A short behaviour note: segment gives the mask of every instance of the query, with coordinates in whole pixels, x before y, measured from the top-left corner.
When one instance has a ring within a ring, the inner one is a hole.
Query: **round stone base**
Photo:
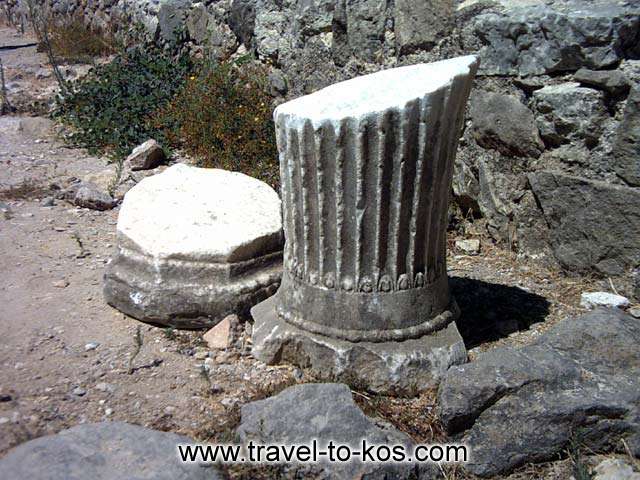
[[[349,342],[305,331],[287,323],[276,314],[274,296],[250,309],[255,322],[253,332],[253,355],[268,364],[289,363],[308,370],[322,380],[339,381],[378,393],[402,395],[415,395],[421,391],[436,386],[451,365],[461,364],[467,362],[467,351],[454,321],[442,329],[419,338],[401,341],[379,342]]]

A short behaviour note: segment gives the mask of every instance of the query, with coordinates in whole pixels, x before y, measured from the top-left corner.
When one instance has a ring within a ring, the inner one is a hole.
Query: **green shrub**
[[[163,131],[150,118],[153,113],[164,107],[183,86],[190,68],[190,61],[185,56],[177,60],[158,50],[145,51],[140,48],[134,48],[116,56],[111,63],[93,68],[89,75],[71,84],[69,93],[60,98],[54,115],[71,128],[69,139],[72,144],[88,149],[93,153],[108,153],[115,158],[121,158],[127,155],[132,148],[152,137],[164,145]]]
[[[164,126],[167,138],[172,144],[177,145],[199,160],[201,166],[213,167],[242,172],[262,180],[273,186],[277,185],[279,176],[277,152],[272,114],[272,98],[267,92],[267,80],[263,67],[253,63],[241,61],[212,66],[201,66],[198,72],[190,76],[184,87],[157,119]]]

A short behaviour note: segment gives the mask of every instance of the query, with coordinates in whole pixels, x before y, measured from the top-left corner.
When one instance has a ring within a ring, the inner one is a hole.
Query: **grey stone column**
[[[476,57],[462,57],[446,61],[391,69],[343,82],[279,106],[274,113],[280,157],[285,244],[283,281],[276,295],[254,308],[254,354],[268,363],[289,362],[312,369],[320,377],[357,382],[376,391],[403,391],[431,386],[451,364],[466,361],[466,350],[453,321],[458,310],[449,293],[446,266],[446,224],[453,165],[465,107],[477,65]]]

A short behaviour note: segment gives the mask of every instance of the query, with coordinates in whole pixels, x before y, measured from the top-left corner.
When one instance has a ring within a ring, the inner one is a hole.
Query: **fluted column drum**
[[[273,305],[278,317],[288,324],[307,332],[350,342],[387,342],[418,338],[446,327],[456,315],[456,307],[449,294],[446,267],[446,223],[454,160],[466,103],[477,64],[476,57],[461,57],[447,61],[396,68],[342,82],[279,106],[274,114],[279,152],[285,240],[283,280]]]

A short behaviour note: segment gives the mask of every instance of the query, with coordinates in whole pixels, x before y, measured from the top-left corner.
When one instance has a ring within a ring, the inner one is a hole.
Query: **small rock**
[[[53,282],[52,281],[52,286],[56,288],[67,288],[65,287],[69,286],[69,282],[65,279],[60,279],[62,280],[57,280]]]
[[[11,219],[12,213],[12,211],[8,204],[5,203],[0,201],[0,211],[3,215],[3,217],[7,220]]]
[[[53,74],[52,73],[50,69],[43,68],[36,70],[35,75],[36,79],[40,80],[45,79],[51,78]]]
[[[634,472],[632,467],[626,461],[619,459],[606,459],[598,464],[595,468],[595,475],[594,480],[640,480],[640,473]]]
[[[55,202],[53,197],[45,197],[41,202],[41,206],[44,207],[50,207],[55,205]]]
[[[77,387],[73,389],[72,393],[77,396],[80,397],[86,395],[86,390],[80,387]]]
[[[111,416],[113,412],[113,409],[111,408],[106,408],[105,411],[105,416]]]
[[[205,348],[201,347],[197,347],[195,350],[194,354],[194,358],[198,360],[203,360],[208,357],[209,357],[209,351]]]
[[[73,203],[78,206],[85,208],[102,211],[112,209],[117,203],[111,196],[111,195],[106,192],[101,191],[96,185],[89,182],[83,182],[78,188],[73,199]]]
[[[272,89],[272,93],[283,95],[287,93],[287,84],[286,79],[283,73],[279,70],[274,70],[269,74],[268,78]]]
[[[0,417],[0,425],[8,423],[10,421],[9,418],[5,417]]]
[[[640,307],[633,307],[628,310],[628,313],[635,318],[640,318]]]
[[[9,402],[12,400],[12,396],[8,394],[0,394],[0,402]]]
[[[209,358],[204,359],[204,368],[208,371],[209,371],[215,366],[215,362],[213,358],[207,357]]]
[[[105,382],[101,382],[96,384],[95,388],[100,391],[105,392],[113,392],[114,389],[113,386]]]
[[[238,321],[238,317],[234,314],[226,317],[219,323],[203,335],[203,338],[211,349],[225,349],[229,347],[231,343],[231,332],[234,325],[237,325]]]
[[[629,306],[629,301],[626,297],[606,292],[582,292],[580,304],[582,308],[592,309],[597,307],[620,308],[625,308]]]
[[[163,150],[155,140],[151,139],[134,148],[132,152],[126,159],[126,163],[130,165],[132,171],[141,170],[147,170],[155,168],[161,164],[165,159],[165,155]]]
[[[466,239],[462,240],[455,240],[455,248],[463,253],[467,255],[478,255],[480,251],[480,240],[476,239]]]
[[[96,349],[100,344],[97,342],[90,342],[86,344],[85,345],[85,351],[91,351]]]

